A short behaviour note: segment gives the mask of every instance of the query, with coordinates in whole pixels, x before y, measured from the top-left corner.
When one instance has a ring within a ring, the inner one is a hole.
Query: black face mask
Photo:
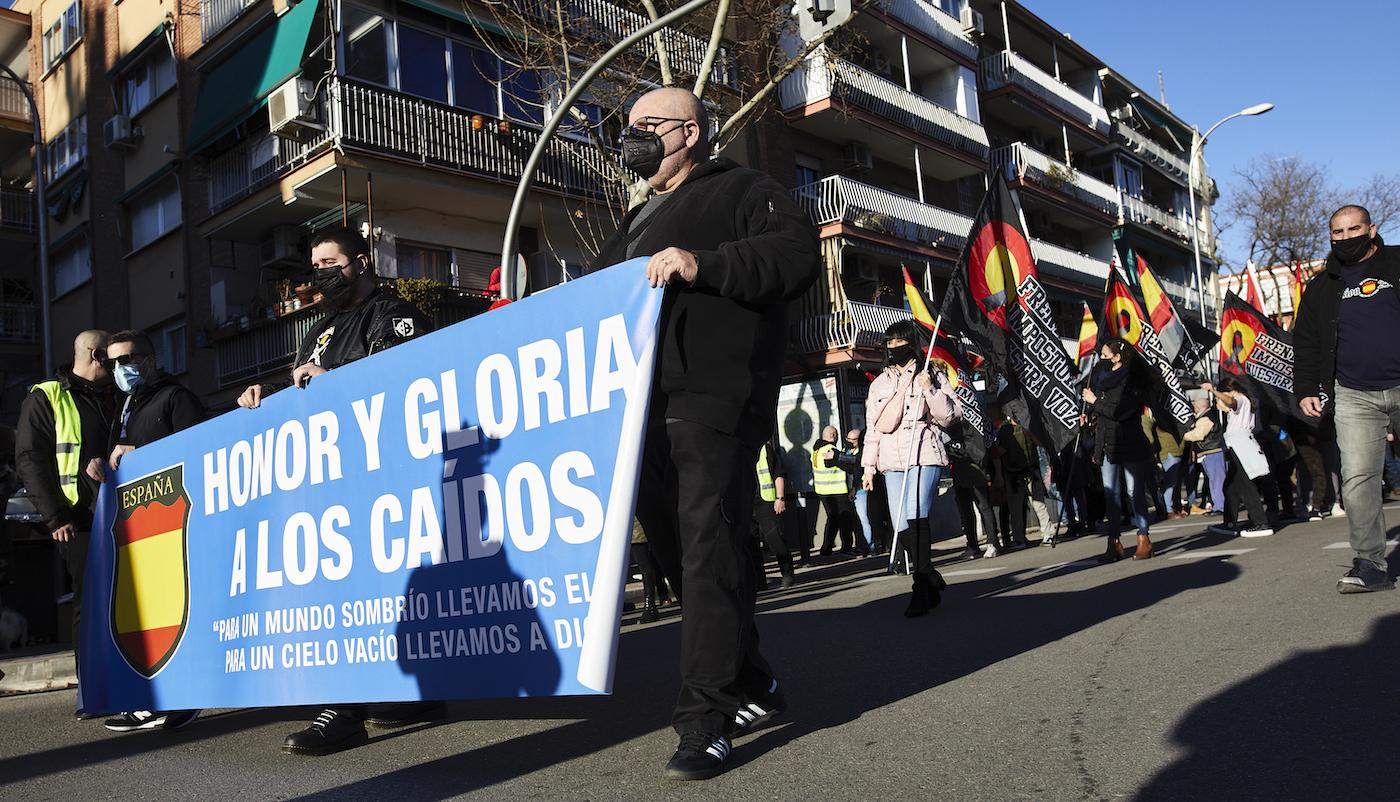
[[[1332,240],[1331,245],[1333,254],[1341,265],[1355,265],[1364,259],[1372,244],[1373,239],[1370,234],[1363,234],[1354,237],[1338,240]]]
[[[621,137],[622,159],[624,166],[635,172],[645,180],[654,177],[659,171],[662,163],[672,152],[667,151],[660,134],[629,129]],[[684,127],[683,121],[680,128]]]
[[[314,269],[313,287],[323,296],[323,302],[332,310],[346,308],[353,301],[356,287],[357,280],[345,277],[342,267],[332,267]]]
[[[914,358],[915,354],[915,350],[913,344],[905,343],[905,344],[886,348],[887,365],[902,366]]]

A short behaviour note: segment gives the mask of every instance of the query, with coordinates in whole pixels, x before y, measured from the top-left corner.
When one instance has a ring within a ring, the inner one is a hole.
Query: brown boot
[[[1137,548],[1132,558],[1135,560],[1143,560],[1151,558],[1154,554],[1153,545],[1148,535],[1144,534],[1139,534]]]
[[[1097,559],[1103,563],[1109,563],[1116,562],[1124,558],[1125,554],[1124,549],[1119,538],[1115,537],[1109,537],[1106,552]]]

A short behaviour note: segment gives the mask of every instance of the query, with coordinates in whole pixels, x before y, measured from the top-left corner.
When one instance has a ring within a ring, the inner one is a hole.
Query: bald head
[[[109,342],[109,335],[106,331],[93,329],[84,331],[77,335],[74,342],[73,373],[87,380],[97,382],[109,378],[109,374],[103,362],[106,358],[105,350]]]
[[[677,87],[664,87],[645,93],[634,103],[628,114],[628,123],[630,127],[656,134],[661,140],[665,155],[656,174],[647,178],[653,189],[659,192],[670,191],[683,182],[691,167],[705,160],[707,152],[708,121],[703,105],[693,93]]]
[[[822,439],[828,442],[837,442],[839,435],[839,430],[834,426],[828,425],[822,429]]]

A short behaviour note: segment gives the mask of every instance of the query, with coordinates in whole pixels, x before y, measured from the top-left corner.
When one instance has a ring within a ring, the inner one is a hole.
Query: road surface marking
[[[1244,548],[1242,549],[1212,550],[1192,550],[1172,556],[1170,559],[1175,560],[1190,559],[1210,557],[1222,557],[1237,556],[1257,550],[1253,548]]]
[[[1009,565],[1006,569],[1000,568],[985,568],[963,569],[947,572],[942,572],[942,576],[946,578],[967,575],[977,575],[995,572],[1001,570],[1009,570]]]
[[[1350,543],[1345,541],[1341,542],[1335,542],[1322,547],[1322,549],[1326,550],[1345,549],[1350,548]],[[1390,539],[1386,541],[1386,545],[1392,547],[1400,545],[1400,539]]]

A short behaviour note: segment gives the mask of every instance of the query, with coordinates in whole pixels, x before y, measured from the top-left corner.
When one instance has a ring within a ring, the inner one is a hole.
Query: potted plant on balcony
[[[1069,170],[1057,164],[1051,164],[1046,174],[1046,182],[1054,189],[1062,189],[1065,184],[1073,183],[1073,176]]]
[[[401,277],[394,280],[394,289],[401,298],[417,307],[424,315],[431,316],[435,315],[448,285],[435,279],[426,277]]]

